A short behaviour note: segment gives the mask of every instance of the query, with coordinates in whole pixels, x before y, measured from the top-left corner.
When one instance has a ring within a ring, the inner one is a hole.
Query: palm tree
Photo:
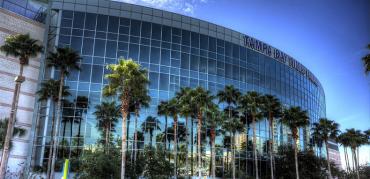
[[[365,67],[365,72],[367,75],[370,71],[370,54],[365,55],[362,59]],[[368,44],[367,49],[370,50],[370,44]]]
[[[347,172],[350,172],[350,165],[348,153],[347,148],[350,147],[350,139],[348,135],[349,134],[343,133],[341,133],[338,137],[338,142],[343,146],[344,150],[344,154],[345,158],[346,168]]]
[[[213,105],[212,107],[208,108],[205,114],[206,124],[207,128],[210,128],[210,134],[211,152],[211,174],[212,178],[215,178],[216,176],[215,172],[216,166],[216,158],[215,143],[216,133],[216,129],[222,122],[224,115],[222,112],[220,112],[217,105]]]
[[[224,89],[224,90],[218,92],[217,96],[219,100],[219,103],[225,102],[227,104],[228,114],[228,118],[231,119],[232,117],[232,113],[231,115],[232,109],[232,105],[236,105],[236,104],[238,100],[239,96],[241,96],[241,94],[239,90],[235,88],[231,85],[226,85]],[[233,166],[233,170],[232,175],[234,179],[235,179],[235,166],[234,168]],[[233,165],[234,166],[234,163]]]
[[[0,119],[0,149],[3,149],[4,146],[3,146],[5,138],[5,137],[8,121],[10,119],[6,118],[4,119]],[[13,136],[13,137],[18,135],[20,137],[24,136],[26,134],[26,130],[22,128],[16,127],[14,127]],[[12,141],[10,144],[10,150],[12,147]]]
[[[185,125],[186,132],[185,134],[186,144],[185,153],[186,151],[185,159],[186,175],[188,171],[188,147],[189,143],[188,134],[188,118],[192,116],[194,111],[193,107],[190,104],[190,96],[189,94],[191,90],[191,88],[187,87],[183,88],[181,88],[180,91],[176,93],[176,98],[178,99],[179,103],[180,113],[179,114],[183,117],[185,118]],[[193,168],[193,160],[191,160],[191,167]],[[193,141],[191,144],[191,151],[193,148]],[[193,158],[193,153],[191,153],[191,159]],[[193,134],[193,130],[190,131],[192,131],[191,133]],[[193,175],[192,172],[191,175]]]
[[[285,125],[291,130],[293,141],[293,145],[295,162],[296,174],[296,178],[299,179],[298,162],[297,153],[297,143],[299,135],[299,128],[309,125],[309,120],[307,114],[307,112],[303,110],[299,107],[290,107],[289,109],[285,109],[283,112],[283,116],[282,117],[281,122]]]
[[[103,94],[106,96],[115,96],[118,94],[121,101],[122,128],[122,138],[121,173],[121,179],[125,178],[126,155],[127,147],[127,120],[129,107],[131,99],[131,95],[135,93],[135,91],[140,90],[143,88],[147,88],[149,82],[147,72],[146,70],[141,69],[140,65],[130,59],[129,60],[121,59],[118,64],[111,64],[106,67],[112,72],[105,76],[108,80],[108,85],[104,87]]]
[[[311,134],[313,142],[319,149],[319,152],[318,156],[321,156],[322,154],[322,147],[323,141],[320,134],[319,128],[313,128],[312,130],[312,134]]]
[[[356,173],[358,179],[360,178],[359,175],[359,154],[358,150],[356,154],[356,151],[360,146],[365,144],[369,141],[365,140],[364,134],[359,130],[355,130],[354,128],[351,129],[346,129],[346,132],[343,134],[346,135],[348,137],[349,141],[349,147],[351,148],[352,156],[352,162],[353,168]]]
[[[231,160],[232,166],[232,170],[233,178],[235,178],[235,146],[235,137],[237,133],[245,131],[244,130],[244,125],[237,115],[232,115],[231,118],[228,118],[224,119],[223,124],[223,129],[227,131],[231,134],[231,144],[232,156]]]
[[[24,66],[28,65],[29,59],[35,57],[42,52],[43,48],[38,40],[33,40],[35,39],[30,38],[29,34],[24,35],[20,34],[15,35],[11,35],[6,37],[4,45],[0,46],[0,51],[5,53],[6,56],[12,56],[19,59],[20,69],[19,73],[15,79],[15,89],[13,94],[13,98],[7,130],[3,147],[2,157],[0,169],[0,178],[5,178],[7,167],[10,148],[9,149],[11,139],[13,136],[14,126],[16,118],[18,105],[19,96],[21,85],[25,80],[23,73]]]
[[[55,123],[56,104],[59,98],[59,91],[60,81],[50,79],[46,81],[41,83],[41,87],[40,88],[36,93],[39,97],[38,99],[41,103],[41,101],[45,101],[49,99],[51,100],[52,113],[51,124],[52,128],[51,130],[51,134],[53,134]],[[47,176],[50,176],[51,163],[52,159],[52,155],[53,147],[52,149],[53,143],[54,143],[53,138],[51,138],[49,150],[49,154],[47,168]],[[65,97],[70,95],[69,91],[69,87],[65,86],[63,86],[62,96]]]
[[[119,119],[120,115],[120,110],[118,105],[113,101],[114,102],[103,102],[99,105],[95,106],[96,111],[93,113],[96,117],[97,122],[97,126],[104,134],[105,139],[104,141],[105,149],[106,153],[110,154],[109,153],[110,144],[111,132],[114,131],[115,126]]]
[[[265,112],[265,117],[267,117],[269,121],[269,138],[270,136],[269,144],[270,164],[271,179],[274,179],[273,160],[273,156],[274,148],[273,150],[274,142],[274,121],[275,119],[280,117],[281,115],[281,111],[282,107],[280,102],[279,99],[272,95],[264,95],[263,98],[263,103],[262,107],[264,114]]]
[[[65,76],[68,76],[70,70],[80,70],[79,63],[81,59],[81,58],[78,53],[69,48],[58,48],[57,47],[56,52],[51,52],[46,60],[47,60],[47,66],[50,67],[54,67],[55,69],[59,69],[60,79],[59,90],[56,115],[55,129],[53,135],[53,154],[51,168],[51,176],[54,176],[54,170],[56,158],[57,142],[57,136],[59,128],[61,112],[62,101],[63,93],[64,80]]]
[[[148,94],[148,90],[147,88],[143,88],[134,91],[132,97],[132,101],[134,109],[135,117],[134,132],[135,130],[134,137],[134,143],[133,148],[134,148],[132,152],[134,156],[134,161],[136,164],[137,152],[137,148],[138,136],[137,125],[139,114],[140,109],[143,107],[149,107],[149,103],[151,99],[149,95]]]
[[[160,129],[160,125],[158,124],[160,124],[159,120],[155,117],[151,116],[148,116],[145,121],[146,122],[142,123],[142,131],[147,132],[149,133],[150,139],[150,147],[152,147],[153,136],[153,132],[158,129],[159,131]]]
[[[331,139],[336,140],[338,136],[339,132],[339,128],[338,130],[339,125],[333,121],[326,118],[320,118],[319,122],[313,124],[313,128],[312,130],[316,132],[321,140],[325,143],[327,156],[327,163],[329,175],[329,178],[331,179],[332,177],[330,165],[329,149],[328,144],[329,139]]]
[[[198,87],[190,91],[189,96],[190,94],[190,104],[195,107],[196,111],[197,120],[198,124],[197,129],[197,134],[198,140],[197,138],[198,166],[198,171],[199,179],[201,176],[201,137],[202,123],[203,115],[207,108],[208,108],[215,104],[211,101],[215,98],[212,96],[210,91],[206,90],[201,87]]]
[[[176,97],[175,97],[170,100],[169,99],[168,105],[169,117],[170,115],[173,119],[174,120],[173,124],[174,132],[174,168],[175,172],[174,173],[176,179],[177,177],[177,152],[178,148],[177,141],[178,141],[177,136],[177,126],[178,122],[179,108],[180,108],[179,103]]]
[[[167,133],[168,121],[167,117],[169,116],[169,108],[168,101],[161,101],[157,108],[157,112],[159,116],[164,116],[165,118],[165,126],[164,133],[165,131],[164,141],[165,145],[164,143],[165,149],[167,146],[167,135],[168,135]]]
[[[257,152],[256,145],[257,141],[256,132],[256,122],[262,118],[262,110],[261,112],[263,102],[262,100],[262,96],[258,93],[254,91],[250,92],[247,92],[247,94],[241,97],[240,102],[239,101],[241,108],[246,109],[247,113],[251,116],[252,120],[253,134],[253,151],[255,167],[255,173],[256,179],[260,178],[259,177],[258,168]]]
[[[83,137],[81,134],[81,129],[83,117],[84,112],[86,114],[89,107],[89,99],[85,96],[77,96],[76,101],[75,99],[76,106],[75,117],[76,121],[78,124],[78,132],[76,136],[74,136],[78,138],[75,138],[77,146],[77,156],[80,154],[81,148],[80,146],[82,137]]]

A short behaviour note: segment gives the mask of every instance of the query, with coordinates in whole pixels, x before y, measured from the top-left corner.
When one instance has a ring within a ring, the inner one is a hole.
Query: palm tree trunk
[[[51,136],[49,150],[48,162],[47,167],[47,178],[50,178],[51,166],[53,147],[52,148],[54,141],[54,140],[52,136],[54,130],[55,120],[55,103],[53,100],[52,105],[53,109],[52,114],[52,122],[51,126],[52,126],[51,132]]]
[[[193,168],[194,168],[193,166],[194,158],[193,154],[193,150],[194,140],[193,142],[194,136],[194,132],[193,128],[194,124],[194,120],[192,118],[191,121],[191,125],[192,123],[191,127],[192,125],[191,132],[191,175],[192,177],[194,173]]]
[[[201,135],[202,119],[202,114],[199,108],[198,111],[199,109],[198,114],[198,126],[197,131],[198,137],[197,135],[198,140],[197,141],[198,163],[198,177],[201,178]]]
[[[294,138],[293,141],[294,139],[293,147],[294,151],[295,165],[296,175],[296,179],[299,179],[299,175],[298,164],[297,149],[296,142],[297,144],[297,140],[295,136]]]
[[[270,158],[270,165],[271,179],[274,179],[274,175],[273,160],[273,150],[274,138],[273,134],[274,136],[273,129],[273,119],[271,111],[269,114],[269,122],[270,132],[269,130],[270,138],[270,144],[269,148]]]
[[[105,149],[103,149],[108,151],[108,142],[109,130],[108,132],[109,128],[108,130],[109,127],[106,127],[105,132]],[[107,152],[106,152],[107,154],[109,153]]]
[[[62,141],[66,140],[65,139],[66,127],[66,121],[62,122],[64,121],[61,122],[65,124],[63,124],[63,128]],[[61,151],[63,158],[65,156],[65,152],[64,147],[62,147],[62,151]]]
[[[51,169],[51,178],[53,179],[54,177],[54,171],[56,160],[56,153],[58,141],[58,133],[60,121],[61,113],[62,94],[63,90],[64,82],[64,78],[65,72],[62,70],[60,73],[60,83],[59,90],[57,107],[56,120],[55,128],[53,136],[54,140],[53,147],[53,153]]]
[[[246,155],[245,159],[246,163],[245,164],[245,173],[247,177],[248,175],[248,123],[247,114],[246,117],[246,145],[245,143],[246,147],[246,150],[245,157]]]
[[[323,141],[325,142],[327,157],[327,164],[329,176],[329,179],[332,179],[331,169],[330,162],[329,151],[328,142],[327,141]]]
[[[347,172],[350,172],[349,158],[348,153],[347,147],[344,147],[345,154],[346,166]]]
[[[254,156],[255,168],[256,179],[259,179],[258,166],[257,154],[256,145],[256,125],[255,116],[252,116],[253,133],[253,152]]]
[[[233,179],[235,179],[235,132],[232,132],[232,140],[231,138],[232,143],[231,148],[232,146],[232,175]]]
[[[127,125],[126,127],[128,113],[129,101],[129,94],[127,90],[125,90],[123,95],[121,99],[121,103],[122,123],[122,142],[121,161],[121,179],[124,179],[125,177],[126,158],[127,142]]]
[[[211,130],[211,148],[212,166],[211,172],[212,178],[216,179],[214,178],[216,177],[215,174],[215,169],[216,168],[215,164],[216,166],[215,159],[216,161],[215,157],[216,153],[215,155],[215,130],[213,127]]]
[[[176,179],[177,177],[177,150],[178,146],[177,145],[177,117],[174,117],[174,153],[175,151],[174,158],[174,178]]]
[[[72,149],[71,151],[72,146],[73,136],[73,132],[72,127],[73,129],[74,118],[71,122],[70,120],[70,135],[69,150],[69,157],[71,154]]]
[[[359,159],[359,147],[357,147],[356,161],[358,162],[356,162],[357,166],[357,170],[360,170]]]
[[[357,165],[357,161],[358,159],[356,153],[356,149],[354,148],[353,147],[352,152],[354,160],[354,167],[357,177],[357,179],[360,179],[359,174],[359,169]]]
[[[77,156],[81,153],[79,152],[80,150],[80,145],[81,135],[81,131],[82,117],[82,113],[79,120],[79,124],[77,138],[78,136],[77,141]]]
[[[109,155],[110,151],[110,138],[111,134],[110,136],[112,125],[111,121],[110,123],[109,121],[108,131],[107,146],[107,152]]]
[[[23,72],[24,64],[20,63],[20,71],[18,76],[16,77],[15,82],[15,89],[13,95],[13,99],[10,113],[10,117],[8,121],[7,131],[4,143],[1,161],[0,170],[0,178],[5,178],[8,162],[8,160],[10,152],[10,145],[11,139],[13,136],[14,127],[16,119],[19,97],[21,86],[21,84],[26,80],[23,76]]]
[[[188,175],[188,148],[189,144],[188,133],[188,117],[185,117],[185,126],[186,134],[185,132],[186,140],[186,148],[185,153],[186,151],[185,160],[185,175]]]
[[[139,109],[135,110],[135,122],[134,126],[135,124],[134,129],[135,133],[134,134],[134,147],[133,147],[134,149],[132,153],[134,153],[134,163],[136,163],[137,153],[137,142],[138,138],[137,133],[137,124],[139,112],[138,110]]]

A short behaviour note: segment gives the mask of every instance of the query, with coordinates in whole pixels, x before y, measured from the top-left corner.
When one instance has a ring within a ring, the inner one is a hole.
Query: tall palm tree
[[[186,146],[185,151],[186,153],[185,158],[185,162],[186,174],[188,174],[188,148],[189,144],[188,131],[188,118],[192,116],[194,111],[194,110],[190,103],[190,96],[189,94],[191,90],[191,88],[187,87],[183,88],[181,88],[179,92],[176,93],[176,98],[178,99],[179,103],[180,113],[179,114],[183,117],[185,118],[185,124],[186,134],[185,132]],[[191,160],[191,167],[193,168],[193,160]],[[192,151],[193,146],[193,142],[191,142],[191,149]],[[191,159],[193,158],[193,153],[191,152]],[[193,130],[190,131],[192,131],[191,133],[193,134]],[[191,175],[193,175],[192,172]]]
[[[241,95],[240,91],[237,89],[233,87],[235,86],[230,85],[226,85],[224,88],[224,90],[218,92],[217,95],[219,102],[219,103],[223,103],[224,101],[227,105],[228,113],[228,118],[231,119],[232,117],[232,108],[234,104],[235,106],[238,100],[238,99]],[[234,168],[233,166],[233,170],[232,175],[234,179],[235,177],[235,166]],[[233,138],[232,140],[234,140]],[[234,164],[232,165],[234,166]]]
[[[322,147],[323,141],[320,134],[319,128],[313,128],[312,131],[311,135],[312,137],[313,143],[319,148],[319,152],[318,156],[321,156],[322,154]]]
[[[253,134],[253,150],[255,169],[255,173],[256,179],[260,178],[259,177],[258,168],[257,152],[256,145],[257,141],[256,132],[256,122],[262,118],[262,106],[263,102],[261,94],[258,93],[254,91],[250,91],[252,92],[246,92],[248,93],[243,96],[242,96],[239,103],[240,103],[241,108],[246,109],[247,113],[251,116],[252,120]]]
[[[215,104],[211,101],[215,98],[212,96],[210,91],[206,90],[201,87],[198,87],[190,91],[190,104],[195,107],[196,111],[197,125],[198,123],[197,130],[197,138],[198,136],[197,142],[198,162],[198,176],[200,179],[201,175],[201,136],[202,124],[202,120],[204,116],[204,112],[205,112],[207,108],[208,108]]]
[[[171,116],[173,118],[174,122],[173,121],[174,137],[174,173],[176,179],[177,177],[177,152],[178,148],[177,141],[178,143],[177,135],[178,129],[177,131],[178,119],[179,111],[180,105],[179,107],[179,102],[176,97],[175,97],[170,100],[169,99],[168,106],[169,116]]]
[[[20,34],[15,35],[11,35],[6,37],[4,45],[0,46],[0,51],[5,53],[6,56],[12,56],[19,59],[20,69],[19,73],[15,79],[15,89],[13,94],[13,98],[11,107],[10,116],[8,121],[8,125],[4,143],[3,148],[1,164],[0,169],[0,178],[5,178],[7,167],[8,162],[10,141],[13,135],[15,121],[17,113],[19,96],[21,85],[25,80],[25,76],[24,78],[23,73],[24,66],[28,65],[29,59],[35,57],[42,52],[43,48],[38,40],[32,39],[27,33],[26,35]]]
[[[332,178],[329,155],[329,150],[328,143],[329,139],[331,139],[336,140],[338,136],[339,132],[339,124],[331,120],[329,120],[326,118],[320,118],[319,122],[313,124],[313,128],[312,130],[318,133],[318,136],[322,139],[325,144],[326,148],[327,160],[327,164],[328,168],[329,176],[330,179]]]
[[[3,146],[5,138],[5,137],[8,121],[10,119],[6,118],[4,119],[0,119],[0,149],[3,149],[4,146]],[[23,136],[26,134],[26,130],[22,128],[16,127],[15,128],[14,126],[13,137],[16,136],[22,137]],[[12,149],[12,141],[10,144],[10,149]]]
[[[279,100],[279,99],[272,95],[264,95],[263,98],[263,103],[262,107],[264,114],[265,112],[265,117],[267,117],[269,121],[269,138],[270,136],[269,144],[270,164],[271,179],[275,179],[274,178],[273,156],[274,148],[273,149],[274,143],[274,120],[277,118],[281,117],[281,114],[282,106]]]
[[[81,140],[83,136],[81,134],[81,129],[83,118],[83,114],[86,114],[89,107],[89,101],[88,97],[84,96],[77,96],[77,97],[75,100],[76,108],[75,113],[75,117],[76,121],[78,124],[78,131],[75,140],[78,140],[76,141],[77,147],[77,157],[80,153],[81,149],[80,145],[84,142],[81,142]]]
[[[53,134],[55,123],[56,103],[58,102],[60,81],[50,79],[46,81],[41,83],[41,87],[40,88],[36,93],[37,94],[39,98],[37,99],[41,102],[50,99],[51,103],[52,111],[51,124],[52,128],[51,130],[51,134]],[[52,147],[54,142],[52,137],[50,141],[49,154],[47,168],[47,176],[50,176],[51,163],[52,159],[52,153],[53,149]],[[69,87],[65,86],[63,86],[62,97],[65,97],[70,95],[69,91]]]
[[[130,59],[128,60],[122,59],[116,64],[111,64],[106,67],[112,72],[105,76],[108,80],[108,85],[104,88],[103,93],[106,96],[114,96],[118,95],[121,102],[122,127],[122,149],[121,154],[122,152],[121,159],[121,179],[125,178],[126,155],[127,147],[127,120],[130,101],[132,101],[131,96],[136,90],[141,90],[142,88],[146,88],[149,82],[147,72],[146,70],[141,69],[140,65]]]
[[[367,75],[370,71],[370,54],[365,55],[362,59],[365,67],[365,72]],[[367,49],[370,50],[370,44],[368,44]]]
[[[96,111],[93,113],[96,117],[98,130],[99,129],[100,129],[104,135],[105,140],[104,141],[105,148],[104,151],[109,154],[111,132],[114,131],[115,126],[119,119],[120,115],[120,110],[118,105],[113,101],[114,102],[103,102],[100,104],[95,106]]]
[[[134,130],[134,141],[133,150],[132,152],[134,156],[134,161],[136,164],[137,152],[137,148],[138,136],[137,125],[139,114],[140,109],[143,107],[147,108],[149,105],[151,99],[149,95],[148,94],[148,90],[147,88],[143,88],[134,91],[132,97],[132,101],[134,108],[135,117]]]
[[[222,112],[220,112],[217,105],[213,105],[213,106],[207,109],[205,114],[206,124],[207,128],[210,128],[210,133],[211,153],[211,174],[212,178],[215,178],[216,176],[215,172],[216,166],[216,155],[215,146],[216,130],[222,123],[224,115]]]
[[[160,124],[159,120],[155,117],[151,116],[148,116],[145,121],[146,122],[142,123],[142,131],[149,133],[150,139],[150,147],[154,147],[152,145],[153,138],[153,134],[156,129],[160,130]]]
[[[81,58],[78,53],[73,50],[69,48],[58,48],[57,47],[56,52],[51,52],[46,60],[47,60],[47,66],[49,67],[53,67],[57,70],[59,70],[60,82],[57,106],[55,128],[54,132],[52,135],[54,143],[53,144],[53,154],[51,168],[51,176],[54,177],[54,171],[56,158],[57,142],[57,138],[60,122],[61,111],[62,103],[63,92],[64,80],[65,76],[68,76],[70,70],[80,70],[79,63],[81,59]]]
[[[341,133],[338,137],[338,142],[343,146],[344,150],[345,161],[346,167],[346,171],[349,172],[350,172],[350,164],[349,159],[348,152],[347,150],[349,146],[350,148],[350,140],[349,136],[345,133]]]
[[[235,177],[235,146],[235,137],[237,133],[245,131],[244,130],[244,125],[238,116],[234,115],[232,115],[231,118],[228,118],[224,119],[223,124],[223,129],[227,131],[231,134],[231,144],[232,156],[231,160],[232,166],[232,174],[234,179]]]
[[[165,131],[164,142],[165,144],[164,145],[166,149],[167,145],[167,138],[168,132],[167,134],[168,123],[168,119],[167,119],[169,115],[169,106],[168,101],[161,101],[157,108],[157,112],[159,116],[164,116],[165,118],[165,124],[164,128],[165,126],[164,133]]]
[[[303,110],[299,107],[291,107],[287,109],[284,109],[283,114],[281,121],[284,125],[285,125],[291,130],[293,141],[294,156],[295,160],[296,178],[299,179],[298,162],[297,153],[297,143],[299,135],[299,128],[308,126],[309,124],[309,120],[307,114],[307,112]]]
[[[359,175],[359,154],[358,152],[356,153],[359,147],[367,142],[367,141],[363,139],[365,138],[363,133],[359,130],[353,128],[351,129],[346,129],[345,135],[347,136],[349,140],[349,144],[352,154],[352,163],[353,168],[356,173],[358,179],[360,178]]]

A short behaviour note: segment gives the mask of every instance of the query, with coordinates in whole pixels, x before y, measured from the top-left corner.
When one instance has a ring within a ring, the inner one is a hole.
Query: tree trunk
[[[231,137],[232,145],[231,144],[232,152],[232,163],[231,161],[232,165],[232,175],[233,179],[235,179],[235,134],[236,133],[232,132],[232,139]]]
[[[52,114],[52,122],[51,126],[52,126],[51,132],[51,136],[49,148],[49,152],[47,168],[47,178],[50,178],[51,166],[52,157],[53,147],[52,147],[54,142],[53,142],[54,140],[52,136],[53,134],[55,122],[55,103],[56,102],[52,101],[52,105],[53,109]]]
[[[328,142],[327,141],[323,141],[325,142],[327,157],[327,165],[328,169],[329,179],[332,179],[331,169],[330,162],[329,151]]]
[[[122,141],[121,160],[121,179],[124,179],[125,177],[126,158],[127,142],[127,128],[126,124],[127,120],[129,103],[129,95],[127,90],[125,90],[121,100],[122,105],[121,103],[122,122]]]
[[[246,154],[245,152],[246,157],[245,159],[246,161],[245,168],[246,166],[245,171],[246,176],[248,176],[248,135],[249,137],[248,130],[249,132],[248,127],[248,121],[247,114],[245,115],[246,117]]]
[[[199,108],[198,111],[199,109],[198,114],[198,127],[197,131],[198,137],[197,135],[198,140],[197,141],[198,163],[198,177],[201,178],[201,135],[202,119],[202,114]]]
[[[193,129],[194,121],[195,120],[191,119],[192,126],[191,131],[191,176],[193,176],[194,172],[193,170],[194,166],[193,168],[193,163],[194,159],[192,158],[194,158],[193,154],[193,150],[194,140],[193,142],[194,137],[194,133]]]
[[[216,153],[215,155],[215,130],[213,127],[211,130],[211,148],[212,166],[211,172],[212,178],[216,179],[214,178],[216,177],[215,173],[215,169],[216,168],[215,164],[216,166],[215,159],[216,161],[215,157]]]
[[[186,134],[185,132],[186,140],[186,149],[185,153],[186,151],[185,160],[185,172],[186,174],[184,175],[188,175],[188,148],[189,144],[188,133],[188,117],[185,117],[185,124]]]
[[[295,165],[296,175],[296,179],[299,179],[299,175],[298,164],[297,151],[297,147],[296,145],[297,141],[296,137],[294,137],[293,141],[294,139],[293,147],[294,151]],[[293,134],[294,136],[297,134]]]
[[[82,118],[82,114],[81,114],[79,122],[78,132],[77,137],[78,137],[77,140],[77,155],[78,157],[80,153],[79,150],[80,152],[80,147],[81,133]]]
[[[167,138],[168,134],[166,133],[168,133],[167,129],[168,125],[168,122],[167,115],[165,115],[165,130],[164,128],[165,132],[165,137],[164,141],[165,143],[164,147],[166,152],[170,150],[169,146],[167,149],[166,149],[168,141],[167,142],[168,136]],[[169,152],[168,155],[169,161],[171,157]]]
[[[174,158],[174,178],[176,179],[177,177],[177,147],[178,149],[177,142],[177,118],[175,115],[174,120],[174,153],[175,151]]]
[[[107,155],[108,153],[108,144],[109,130],[108,132],[109,128],[108,125],[105,130],[105,150],[107,150]]]
[[[25,81],[25,77],[23,77],[23,71],[24,65],[20,63],[20,72],[18,76],[16,77],[15,82],[15,89],[13,95],[13,99],[10,113],[10,117],[8,121],[7,130],[3,148],[0,169],[0,178],[5,178],[7,169],[9,155],[10,153],[10,143],[13,136],[14,127],[16,119],[19,97],[21,86],[21,84]]]
[[[252,116],[253,133],[253,151],[254,157],[255,169],[256,179],[259,179],[258,166],[257,154],[256,145],[256,125],[255,116]]]
[[[353,147],[352,152],[354,160],[354,167],[357,177],[357,179],[360,179],[359,174],[359,169],[357,165],[357,161],[358,159],[356,153],[356,149],[354,148]]]
[[[135,133],[134,134],[134,148],[133,146],[134,150],[131,152],[134,153],[134,163],[136,163],[137,153],[137,140],[138,142],[137,126],[139,111],[137,108],[135,111],[135,122],[134,126],[135,124],[134,129]]]
[[[64,76],[65,74],[63,70],[60,73],[60,83],[59,90],[57,107],[56,120],[56,124],[53,136],[54,138],[53,149],[53,153],[51,169],[51,178],[54,179],[54,171],[56,160],[56,153],[58,142],[58,133],[60,121],[61,115],[61,111],[62,95],[64,83]]]
[[[273,124],[273,117],[271,112],[269,112],[269,122],[270,132],[269,130],[270,138],[270,144],[269,148],[270,152],[269,150],[270,156],[270,165],[271,179],[274,179],[274,175],[273,160],[273,147],[274,141]]]
[[[62,141],[65,140],[66,126],[66,121],[62,122],[64,121],[61,122],[64,123],[63,126],[63,132],[62,137]],[[63,146],[62,148],[62,152],[61,150],[62,156],[63,158],[65,155],[65,151]]]
[[[70,136],[69,151],[69,156],[68,154],[69,158],[68,156],[69,159],[72,151],[71,147],[72,149],[73,136],[73,132],[72,127],[73,129],[74,118],[71,122],[70,120]]]

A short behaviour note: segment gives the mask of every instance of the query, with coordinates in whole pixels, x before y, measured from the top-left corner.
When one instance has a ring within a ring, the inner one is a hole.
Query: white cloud
[[[128,3],[141,5],[145,6],[152,7],[165,10],[172,11],[180,13],[189,14],[193,15],[195,11],[197,5],[201,3],[206,3],[209,1],[207,0],[113,0],[115,1],[124,2]]]

